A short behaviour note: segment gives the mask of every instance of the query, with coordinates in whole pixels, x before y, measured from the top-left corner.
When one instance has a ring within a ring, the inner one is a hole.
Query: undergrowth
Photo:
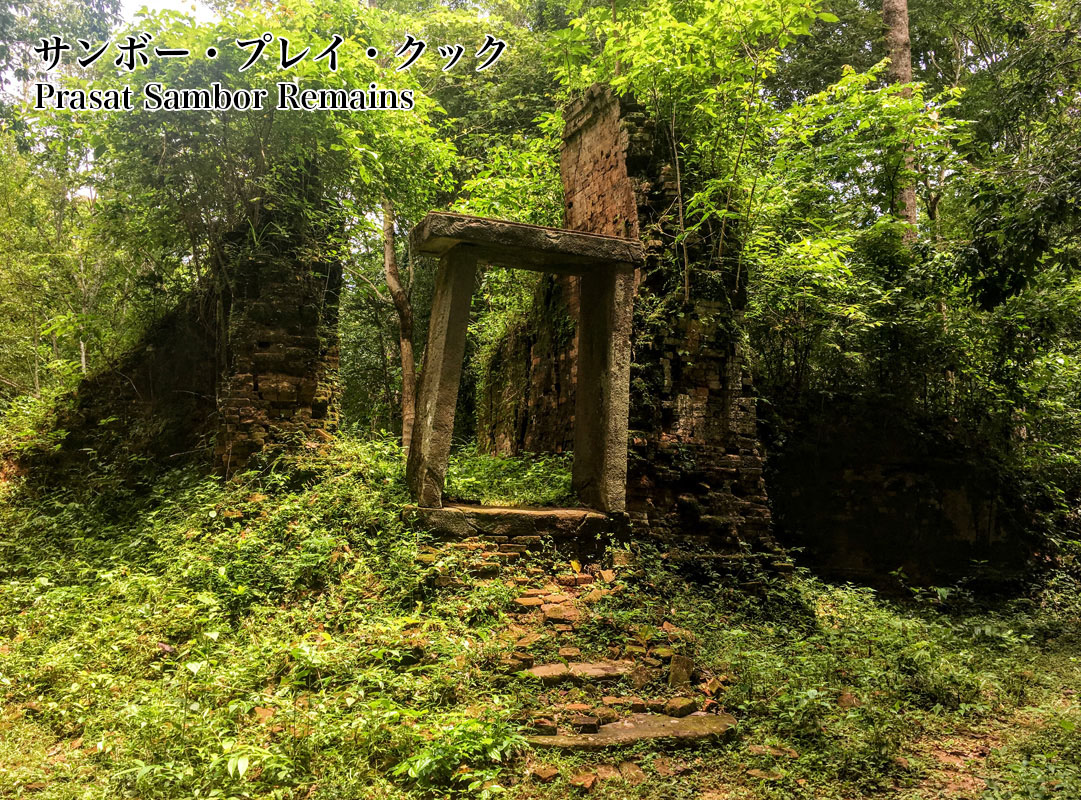
[[[470,796],[563,797],[570,791],[565,779],[588,755],[529,755],[516,718],[522,709],[558,701],[527,680],[497,667],[518,636],[508,614],[518,590],[510,580],[471,579],[457,551],[445,550],[434,567],[415,558],[426,539],[400,521],[406,501],[400,449],[390,440],[345,440],[225,482],[179,469],[132,493],[108,472],[42,497],[9,480],[0,503],[0,796],[183,798],[373,798]],[[1041,722],[996,755],[987,799],[1061,797],[1078,786],[1077,709],[1066,687],[1076,684],[1081,605],[1076,577],[1060,571],[1026,597],[988,603],[960,591],[926,593],[903,605],[884,600],[869,589],[825,584],[803,570],[790,579],[757,575],[758,594],[749,594],[727,575],[689,581],[658,552],[637,546],[634,567],[620,572],[619,591],[598,602],[591,617],[557,644],[578,646],[586,659],[655,642],[666,623],[677,628],[673,647],[693,658],[701,675],[718,679],[717,700],[740,720],[737,739],[679,755],[697,767],[680,777],[655,774],[651,765],[669,753],[641,746],[631,753],[653,776],[641,787],[603,786],[596,797],[698,797],[720,781],[759,797],[850,797],[902,792],[918,786],[929,765],[919,759],[917,742],[1029,707],[1044,709]],[[472,479],[501,501],[539,502],[553,470],[501,472],[503,484],[459,455],[456,480]],[[527,761],[542,757],[560,767],[562,777],[545,786],[522,780]],[[755,744],[792,749],[798,759],[750,749]],[[461,585],[436,585],[436,573],[461,578]],[[548,573],[571,567],[536,559]],[[663,694],[663,678],[642,691]]]
[[[475,502],[486,505],[533,506],[575,506],[577,502],[571,489],[571,453],[556,453],[523,454],[516,456],[497,456],[478,452],[474,447],[455,450],[450,456],[446,477],[446,493],[448,497]]]

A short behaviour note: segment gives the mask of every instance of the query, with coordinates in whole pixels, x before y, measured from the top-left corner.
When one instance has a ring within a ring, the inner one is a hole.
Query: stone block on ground
[[[698,705],[697,701],[691,698],[681,697],[670,698],[665,704],[663,711],[669,716],[680,718],[685,717],[698,710]]]
[[[654,680],[655,673],[647,667],[643,665],[636,665],[633,669],[630,675],[630,679],[632,684],[636,690],[640,690]]]
[[[633,745],[645,741],[661,741],[674,744],[706,741],[727,735],[736,726],[736,719],[726,714],[693,715],[681,718],[643,714],[633,714],[617,722],[601,726],[596,734],[586,734],[527,737],[527,741],[536,748],[560,748],[585,751]]]
[[[570,604],[552,604],[546,603],[541,606],[541,610],[546,620],[553,622],[565,623],[577,621],[580,617],[580,613],[576,607]]]
[[[528,727],[530,732],[535,735],[555,735],[557,732],[557,727],[554,721],[550,719],[542,717],[531,720]]]
[[[559,772],[556,767],[548,765],[536,765],[530,769],[530,773],[534,780],[540,783],[549,783],[558,776]]]
[[[576,662],[569,665],[570,671],[575,678],[582,680],[594,682],[615,681],[629,674],[634,668],[633,662],[627,661],[603,661],[599,662]]]
[[[644,783],[647,779],[646,773],[635,763],[629,761],[625,761],[620,763],[618,768],[621,775],[626,782],[632,786],[636,786]]]
[[[594,682],[616,681],[630,673],[634,667],[633,663],[628,661],[602,661],[598,662],[587,662],[555,663],[536,666],[528,670],[532,676],[539,679],[546,685],[554,685],[565,681]]]
[[[592,605],[598,602],[610,593],[606,590],[600,589],[594,589],[581,597],[580,601],[586,604]]]
[[[545,540],[584,537],[591,538],[607,529],[608,521],[604,514],[584,508],[507,508],[459,504],[447,505],[442,508],[421,508],[409,506],[402,513],[406,519],[429,530],[437,536],[455,539],[505,537],[513,540],[513,544],[536,546]]]
[[[602,764],[596,766],[594,769],[599,780],[609,781],[612,780],[618,780],[622,778],[619,768],[611,764]]]
[[[597,718],[600,724],[606,724],[614,722],[620,718],[620,714],[612,708],[601,706],[591,710],[591,715]]]
[[[516,648],[522,649],[530,647],[545,638],[544,634],[530,633],[519,639],[516,643]]]
[[[671,659],[669,669],[669,687],[676,689],[681,688],[690,684],[694,668],[693,662],[689,657],[678,655],[674,655]]]
[[[540,680],[543,685],[548,686],[557,684],[572,678],[570,670],[566,664],[560,663],[556,664],[549,664],[531,667],[528,671],[532,676]]]
[[[569,783],[580,790],[588,792],[593,788],[597,781],[597,775],[592,772],[581,772],[575,774],[569,779]]]
[[[585,734],[597,733],[599,728],[599,722],[596,717],[585,715],[577,715],[570,718],[568,724],[576,733]]]

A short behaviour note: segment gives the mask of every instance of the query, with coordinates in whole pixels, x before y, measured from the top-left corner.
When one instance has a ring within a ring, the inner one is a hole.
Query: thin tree
[[[414,316],[408,292],[402,282],[396,254],[395,219],[393,204],[389,198],[384,198],[382,202],[383,219],[384,273],[387,286],[398,317],[399,327],[399,344],[402,378],[401,403],[402,429],[402,446],[408,456],[415,414],[416,371],[413,347]]]
[[[891,81],[896,84],[909,84],[912,80],[911,49],[909,30],[908,0],[883,0],[883,19],[886,29],[886,42],[890,63],[888,75]],[[917,208],[914,182],[911,177],[914,163],[911,145],[905,147],[904,164],[905,176],[895,188],[895,202],[897,210],[902,218],[910,224],[905,234],[905,240],[910,241],[916,237]],[[905,96],[910,95],[910,89],[905,89]]]

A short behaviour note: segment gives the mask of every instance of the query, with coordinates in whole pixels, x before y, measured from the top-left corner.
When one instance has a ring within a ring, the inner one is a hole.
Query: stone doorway
[[[626,510],[627,442],[630,366],[630,342],[635,270],[644,263],[644,248],[638,240],[433,211],[410,234],[413,252],[439,258],[425,361],[421,376],[407,468],[407,480],[420,508],[441,508],[472,297],[479,263],[579,277],[581,295],[577,387],[574,414],[574,455],[571,485],[584,506],[610,514]]]

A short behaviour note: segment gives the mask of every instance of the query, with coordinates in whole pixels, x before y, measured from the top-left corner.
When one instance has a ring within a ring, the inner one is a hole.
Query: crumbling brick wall
[[[1039,547],[1038,529],[1031,524],[1032,514],[1009,470],[974,443],[958,436],[956,427],[914,420],[909,409],[887,399],[838,397],[827,407],[786,408],[784,447],[773,451],[768,476],[774,506],[776,534],[784,543],[802,547],[805,560],[829,577],[878,583],[900,568],[908,579],[922,585],[948,585],[963,577],[987,586],[1014,581],[1030,566]]]
[[[489,453],[512,454],[523,452],[560,452],[572,448],[576,386],[577,328],[579,293],[577,276],[546,276],[535,293],[533,317],[505,338],[489,364],[489,374],[479,398],[478,445]],[[626,129],[622,124],[618,106],[613,114],[594,101],[605,93],[593,88],[567,117],[561,160],[565,198],[565,228],[625,237],[638,236],[637,198],[627,173]],[[568,325],[569,336],[552,336],[551,330]]]
[[[295,441],[328,439],[338,421],[338,297],[341,285],[341,265],[324,257],[328,235],[311,229],[301,213],[272,219],[263,218],[264,241],[255,244],[248,223],[222,243],[214,279],[183,297],[174,309],[152,324],[136,345],[106,368],[85,378],[58,411],[57,428],[68,432],[59,449],[28,454],[22,466],[52,480],[63,472],[82,473],[91,459],[110,464],[114,475],[137,473],[139,478],[189,461],[213,459],[213,466],[227,474],[243,468],[254,455]],[[316,192],[306,202],[320,202]]]
[[[676,186],[668,142],[645,109],[594,86],[567,110],[561,166],[565,197],[566,228],[641,239],[647,244],[647,265],[636,274],[627,509],[637,531],[677,540],[687,546],[721,547],[769,541],[769,513],[762,474],[763,458],[756,432],[755,400],[738,335],[744,289],[722,264],[714,264],[702,242],[688,244],[690,303],[682,302],[683,249],[676,246]],[[533,321],[533,329],[505,342],[498,356],[507,377],[499,410],[503,424],[481,411],[481,444],[497,452],[564,448],[572,441],[574,393],[589,388],[574,385],[576,336],[560,348],[541,329],[552,320],[546,313]],[[576,312],[578,300],[577,279],[559,278],[564,307]]]
[[[326,439],[337,424],[339,344],[337,326],[341,268],[336,262],[313,261],[310,250],[296,244],[282,253],[266,246],[249,253],[237,252],[226,270],[228,284],[227,369],[218,395],[220,422],[214,455],[226,474],[243,467],[253,455],[276,446],[303,439]]]
[[[55,485],[83,480],[91,470],[123,480],[127,486],[137,486],[159,472],[185,463],[209,461],[209,444],[216,426],[215,393],[220,370],[217,358],[216,301],[209,292],[196,290],[184,296],[176,306],[151,324],[135,345],[112,363],[84,378],[57,407],[51,433],[58,434],[58,446],[19,453],[15,467],[35,486],[50,492]]]
[[[508,331],[484,365],[477,405],[478,446],[482,451],[496,454],[513,455],[523,452],[563,452],[572,449],[575,372],[577,349],[577,302],[576,279],[566,276],[542,275],[534,295],[532,314]]]
[[[561,160],[568,228],[644,239],[647,245],[647,262],[637,277],[630,420],[631,431],[627,508],[635,529],[665,538],[676,537],[683,546],[731,546],[748,541],[761,543],[769,539],[769,513],[762,474],[763,458],[757,436],[755,400],[737,332],[743,304],[743,287],[710,258],[702,243],[688,245],[690,302],[684,303],[681,291],[673,290],[673,280],[686,268],[682,248],[675,245],[677,196],[669,145],[644,109],[596,85],[568,109]]]
[[[640,234],[639,211],[635,185],[629,173],[629,157],[652,156],[652,138],[646,129],[644,116],[638,109],[622,107],[611,93],[595,85],[567,110],[560,164],[564,190],[565,228],[630,238]]]

